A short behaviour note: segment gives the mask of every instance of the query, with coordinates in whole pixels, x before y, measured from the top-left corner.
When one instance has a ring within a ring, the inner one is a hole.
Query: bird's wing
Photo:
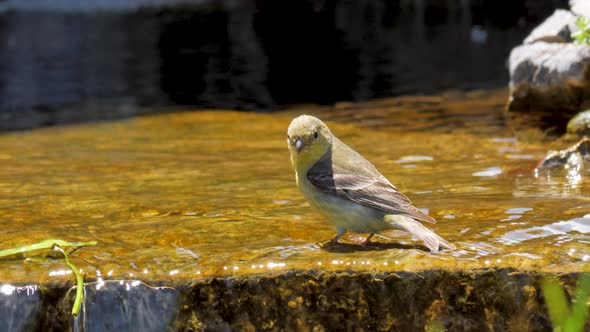
[[[423,213],[412,205],[411,201],[403,194],[401,193],[383,177],[374,177],[347,173],[346,170],[342,173],[332,167],[328,170],[327,165],[317,164],[308,171],[307,178],[314,187],[321,191],[333,194],[339,197],[344,198],[357,203],[393,214],[402,215],[422,221],[436,223],[435,219]]]

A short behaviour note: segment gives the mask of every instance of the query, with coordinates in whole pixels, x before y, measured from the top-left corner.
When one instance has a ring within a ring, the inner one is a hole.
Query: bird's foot
[[[318,245],[321,249],[333,246],[336,246],[341,244],[339,240],[339,237],[336,237],[329,240],[317,242],[316,245]]]
[[[362,236],[359,235],[349,236],[349,239],[354,242],[361,245],[365,246],[370,244],[371,242],[371,238],[375,235],[373,234],[369,234],[366,238]]]
[[[368,246],[371,242],[370,243],[371,238],[375,235],[373,234],[371,234],[361,243],[361,245],[366,246]]]

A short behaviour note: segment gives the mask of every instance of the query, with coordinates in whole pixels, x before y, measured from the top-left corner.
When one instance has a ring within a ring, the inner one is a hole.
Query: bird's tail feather
[[[427,247],[433,252],[437,252],[440,246],[453,250],[457,248],[452,244],[421,224],[420,222],[414,219],[399,215],[390,215],[389,222],[391,222],[395,228],[403,230],[411,234],[424,242]]]

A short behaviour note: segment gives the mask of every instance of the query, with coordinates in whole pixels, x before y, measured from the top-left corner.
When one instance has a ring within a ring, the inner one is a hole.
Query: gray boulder
[[[577,29],[575,24],[576,16],[567,10],[556,10],[553,15],[548,18],[540,25],[536,28],[525,38],[524,43],[527,44],[533,43],[538,41],[551,42],[562,42],[560,43],[572,42],[571,33]]]
[[[510,82],[510,91],[509,110],[518,110],[539,108],[544,109],[569,110],[577,111],[590,105],[590,83],[588,79],[590,75],[590,46],[569,43],[557,43],[537,42],[530,44],[525,44],[512,49],[509,60]]]
[[[576,44],[572,42],[571,34],[579,29],[576,25],[577,16],[572,12],[565,10],[557,10],[525,38],[523,44],[514,48],[509,56],[510,88],[510,95],[507,111],[525,111],[545,119],[554,119],[549,121],[548,127],[555,127],[560,131],[565,130],[564,121],[582,109],[590,107],[590,47],[586,45]],[[576,1],[572,0],[571,5],[580,13],[584,12],[590,4],[590,0]]]

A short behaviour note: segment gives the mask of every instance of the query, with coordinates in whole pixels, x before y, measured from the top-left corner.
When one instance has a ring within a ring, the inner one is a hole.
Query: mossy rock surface
[[[371,272],[307,270],[294,270],[271,274],[211,277],[196,280],[173,279],[163,282],[111,281],[87,284],[87,296],[83,314],[75,321],[69,314],[73,293],[66,287],[46,285],[35,289],[34,311],[8,310],[32,298],[25,293],[15,294],[5,304],[0,323],[30,327],[41,330],[73,331],[77,325],[87,331],[126,330],[137,328],[143,331],[420,331],[442,329],[448,331],[552,331],[539,281],[547,274],[508,268],[491,268],[472,270],[432,270],[420,272]],[[557,276],[571,299],[578,277],[577,272]],[[146,284],[159,284],[161,287],[151,287]]]
[[[590,137],[590,109],[581,112],[576,115],[568,122],[567,129],[567,133],[576,135],[581,136],[585,136]]]
[[[307,271],[293,272],[273,277],[255,276],[244,279],[213,280],[193,284],[185,316],[191,317],[184,326],[190,331],[196,331],[203,327],[221,324],[229,330],[293,331],[297,330],[322,331],[421,331],[436,326],[451,331],[552,331],[539,288],[540,275],[508,269],[486,269],[473,271],[454,271],[434,270],[421,273],[370,273]]]

